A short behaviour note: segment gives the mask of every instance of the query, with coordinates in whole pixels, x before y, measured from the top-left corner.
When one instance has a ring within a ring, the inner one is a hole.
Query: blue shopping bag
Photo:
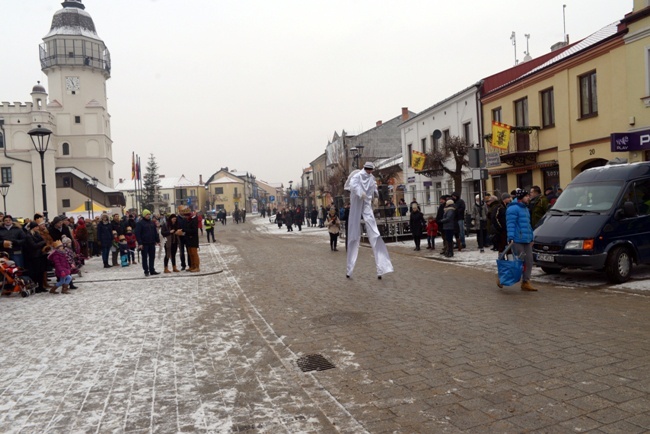
[[[507,255],[511,251],[513,243],[511,242],[504,250],[496,261],[497,262],[498,276],[501,285],[508,286],[514,285],[521,280],[523,270],[524,262],[513,254],[511,256],[510,260]]]

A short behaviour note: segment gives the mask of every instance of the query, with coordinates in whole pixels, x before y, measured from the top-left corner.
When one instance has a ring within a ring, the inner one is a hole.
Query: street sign
[[[495,167],[501,165],[500,155],[499,152],[491,152],[486,154],[486,167]]]
[[[472,179],[475,180],[484,180],[488,179],[488,169],[472,168]]]
[[[298,191],[296,190],[292,190],[290,194],[290,197],[293,198],[298,198]]]
[[[269,197],[269,201],[272,202],[276,201],[275,200],[275,196],[271,195]]]

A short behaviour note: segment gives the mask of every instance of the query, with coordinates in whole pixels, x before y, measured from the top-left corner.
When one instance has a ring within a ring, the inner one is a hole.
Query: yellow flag
[[[492,141],[491,145],[496,148],[503,149],[508,149],[510,138],[510,131],[511,127],[508,125],[492,121]]]
[[[426,154],[413,150],[412,153],[412,162],[411,167],[415,169],[420,171],[423,170],[426,158]]]

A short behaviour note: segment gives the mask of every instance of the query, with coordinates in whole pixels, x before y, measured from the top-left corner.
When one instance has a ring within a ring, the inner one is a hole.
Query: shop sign
[[[486,153],[486,167],[493,167],[500,166],[501,164],[500,156],[499,152],[488,152],[490,153]]]
[[[407,179],[407,183],[414,183],[415,181],[415,176],[409,176]]]
[[[650,149],[650,130],[643,130],[643,131],[620,133],[611,133],[611,152],[617,152],[639,151],[643,150]]]

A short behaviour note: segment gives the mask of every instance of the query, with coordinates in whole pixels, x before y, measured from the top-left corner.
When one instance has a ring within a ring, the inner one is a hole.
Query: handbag
[[[512,250],[513,242],[511,242],[499,256],[497,260],[498,277],[501,285],[508,286],[512,286],[521,280],[523,271],[524,261],[522,260],[513,253],[511,259],[508,258],[508,253]]]

